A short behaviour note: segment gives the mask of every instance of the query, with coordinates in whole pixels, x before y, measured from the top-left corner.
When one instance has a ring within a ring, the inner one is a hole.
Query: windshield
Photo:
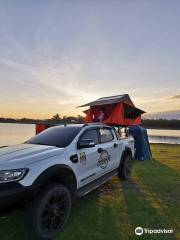
[[[80,131],[81,129],[81,127],[63,126],[58,126],[56,127],[52,127],[46,130],[35,136],[26,142],[28,144],[36,144],[43,145],[54,146],[58,147],[63,148],[69,145],[74,139]]]

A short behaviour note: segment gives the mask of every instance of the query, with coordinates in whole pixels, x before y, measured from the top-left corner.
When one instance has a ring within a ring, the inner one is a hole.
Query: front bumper
[[[21,205],[23,206],[27,201],[32,199],[34,197],[37,192],[37,187],[26,187],[22,186],[19,182],[12,182],[10,183],[1,183],[0,186],[0,210],[7,207],[17,204],[20,206]]]

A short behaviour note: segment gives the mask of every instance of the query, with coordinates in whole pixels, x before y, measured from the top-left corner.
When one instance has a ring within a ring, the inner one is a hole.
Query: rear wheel
[[[130,154],[125,154],[122,159],[120,165],[118,169],[118,174],[119,178],[123,180],[127,180],[131,177],[132,169],[132,158]]]
[[[43,191],[38,195],[37,199],[35,199],[29,207],[28,212],[29,226],[31,229],[31,231],[36,239],[46,240],[48,239],[52,239],[63,227],[67,221],[69,217],[71,209],[71,196],[70,192],[65,186],[58,184],[51,184]]]

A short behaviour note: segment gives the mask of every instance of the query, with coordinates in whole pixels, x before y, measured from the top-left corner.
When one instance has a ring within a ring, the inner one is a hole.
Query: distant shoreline
[[[45,121],[40,120],[38,121],[28,121],[30,122],[24,121],[0,121],[0,123],[4,123],[17,124],[36,124],[40,123],[45,124],[62,124],[62,125],[66,123],[61,122]],[[169,127],[161,126],[152,126],[144,125],[144,124],[141,126],[147,129],[153,129],[168,130],[180,130],[180,127],[175,127],[167,126]]]
[[[146,128],[147,129],[154,129],[167,130],[180,130],[180,128],[168,127],[160,127],[158,126],[150,127],[143,125],[142,127]]]

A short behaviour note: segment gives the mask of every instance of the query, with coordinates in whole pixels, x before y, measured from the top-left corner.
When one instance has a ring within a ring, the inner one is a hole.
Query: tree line
[[[167,129],[175,129],[180,130],[180,120],[172,119],[173,120],[161,119],[143,119],[142,122],[142,126],[147,127],[145,128],[150,128]]]
[[[0,121],[2,123],[14,123],[33,124],[40,123],[59,124],[66,124],[75,123],[83,123],[84,121],[84,117],[80,115],[76,116],[65,116],[61,117],[59,114],[55,114],[52,118],[44,119],[37,119],[23,118],[19,119],[9,118],[2,118],[1,116]],[[176,120],[174,119],[170,120],[164,119],[143,119],[142,122],[142,126],[146,128],[150,128],[167,129],[180,129],[180,120]]]
[[[52,118],[43,119],[39,119],[23,118],[19,119],[9,118],[4,118],[0,117],[0,122],[3,123],[19,123],[30,124],[43,123],[47,123],[52,124],[50,123],[57,124],[63,124],[68,123],[66,124],[73,123],[83,123],[84,119],[84,117],[80,115],[76,116],[66,116],[60,117],[60,115],[59,114],[55,114]]]

